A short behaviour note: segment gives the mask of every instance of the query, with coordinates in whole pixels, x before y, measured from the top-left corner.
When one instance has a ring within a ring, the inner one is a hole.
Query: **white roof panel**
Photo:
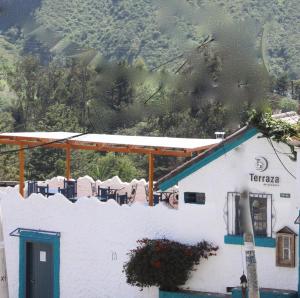
[[[286,122],[290,124],[296,124],[298,123],[300,119],[300,115],[293,111],[289,111],[291,112],[287,112],[279,114],[272,115],[273,118],[275,119],[279,119]]]
[[[68,138],[73,138],[70,140],[88,143],[101,144],[119,145],[128,146],[151,147],[161,148],[194,149],[213,145],[218,143],[222,140],[218,139],[207,139],[185,138],[156,137],[142,136],[115,135],[101,134],[88,134],[76,137],[79,133],[62,132],[20,132],[16,133],[1,133],[0,137],[21,137],[25,139],[27,138],[42,139],[46,139],[52,141],[56,140],[60,140]]]

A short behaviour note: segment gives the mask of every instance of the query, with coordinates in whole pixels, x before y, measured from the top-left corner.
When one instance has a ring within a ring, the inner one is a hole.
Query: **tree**
[[[40,104],[37,97],[38,85],[38,81],[40,74],[41,67],[38,60],[31,56],[29,56],[24,58],[16,64],[15,69],[11,71],[8,75],[8,82],[10,86],[15,92],[18,98],[13,109],[13,114],[17,125],[19,126],[23,125],[25,130],[28,128],[30,123],[34,121],[39,112],[38,108]]]
[[[1,145],[0,148],[0,161],[1,165],[0,170],[0,180],[18,180],[18,154],[16,153],[1,153],[7,151],[14,149],[18,149],[15,147],[13,147],[5,145]],[[12,116],[9,112],[0,112],[0,131],[3,132],[9,132],[13,131],[14,124],[14,120]]]
[[[105,180],[113,177],[118,175],[121,180],[130,182],[134,177],[135,179],[140,178],[140,174],[138,169],[134,165],[132,161],[128,156],[124,155],[118,155],[113,153],[109,153],[105,155],[98,158],[91,166],[88,172],[90,176],[94,177],[96,179]]]
[[[37,148],[29,151],[27,160],[28,178],[31,179],[43,180],[47,178],[51,178],[58,175],[65,176],[65,154],[64,150],[56,149]],[[80,132],[83,130],[79,125],[78,120],[71,108],[63,104],[55,104],[50,106],[44,117],[40,120],[36,127],[37,130],[42,131],[61,131]]]
[[[287,74],[285,74],[281,76],[276,80],[274,88],[275,92],[280,95],[285,96],[287,95],[288,87],[289,85],[288,78]]]

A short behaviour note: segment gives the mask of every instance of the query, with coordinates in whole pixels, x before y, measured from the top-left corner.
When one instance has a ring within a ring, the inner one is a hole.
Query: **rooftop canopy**
[[[149,162],[149,205],[153,206],[153,192],[154,170],[154,156],[158,155],[184,157],[192,156],[193,153],[198,153],[218,144],[222,139],[200,139],[180,138],[137,136],[115,135],[79,133],[64,132],[20,132],[16,133],[0,133],[0,144],[14,145],[19,146],[19,163],[20,185],[20,193],[24,197],[24,182],[25,150],[41,147],[60,148],[66,150],[66,177],[69,181],[71,177],[71,150],[88,150],[112,152],[132,153],[147,154]]]
[[[220,142],[220,139],[206,139],[184,138],[155,137],[141,136],[114,135],[100,134],[83,134],[67,132],[20,132],[18,133],[4,133],[0,134],[0,144],[6,144],[32,146],[44,145],[49,147],[64,148],[67,144],[73,149],[77,149],[103,151],[125,152],[163,155],[176,156],[188,156],[195,152],[202,151]]]

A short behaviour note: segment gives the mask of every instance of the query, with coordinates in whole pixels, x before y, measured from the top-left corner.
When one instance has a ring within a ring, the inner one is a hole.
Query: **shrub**
[[[129,284],[143,288],[143,287],[158,286],[161,290],[174,291],[178,290],[178,287],[185,284],[194,266],[195,265],[199,264],[201,257],[206,259],[210,256],[215,255],[218,248],[210,243],[203,241],[195,245],[187,245],[165,239],[143,239],[138,241],[138,247],[130,251],[129,255],[130,257],[129,261],[124,266],[124,270]]]

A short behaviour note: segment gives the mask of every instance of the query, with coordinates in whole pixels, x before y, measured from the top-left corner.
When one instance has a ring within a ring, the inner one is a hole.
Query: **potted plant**
[[[212,244],[205,241],[200,242],[195,245],[188,245],[166,239],[143,239],[138,241],[138,246],[129,252],[129,261],[124,265],[124,269],[127,279],[127,283],[141,288],[153,286],[157,286],[163,291],[168,291],[172,292],[179,291],[179,287],[184,285],[188,279],[195,265],[199,264],[201,257],[206,259],[210,256],[215,255],[218,248]]]

